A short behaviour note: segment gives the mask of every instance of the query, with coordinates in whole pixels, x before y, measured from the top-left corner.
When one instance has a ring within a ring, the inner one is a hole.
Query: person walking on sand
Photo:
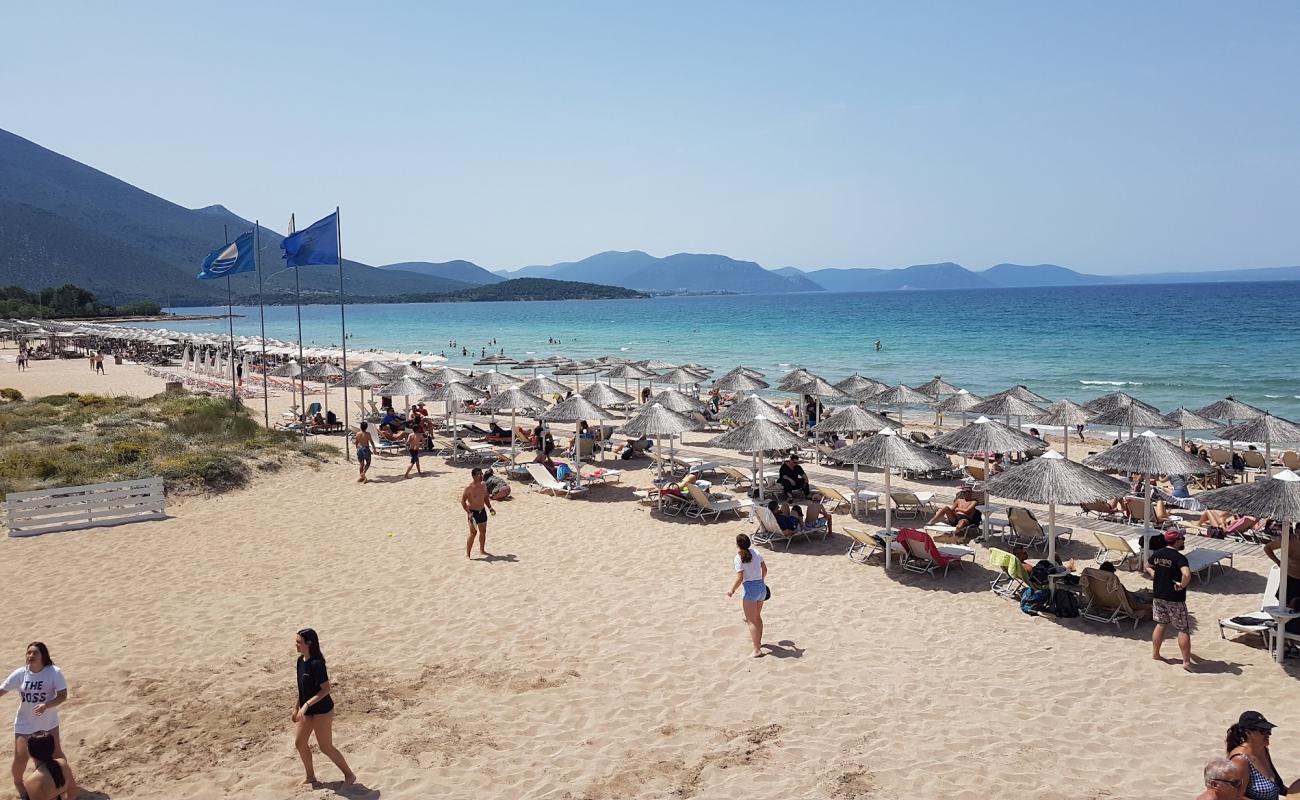
[[[1164,533],[1165,546],[1152,553],[1143,569],[1144,573],[1153,578],[1153,617],[1155,624],[1152,640],[1153,659],[1162,661],[1161,648],[1167,627],[1172,626],[1177,633],[1177,640],[1184,669],[1189,671],[1192,665],[1191,636],[1195,628],[1195,620],[1186,608],[1186,590],[1192,578],[1188,560],[1181,552],[1185,543],[1184,535],[1179,531],[1170,530]]]
[[[765,579],[768,571],[765,561],[759,552],[751,546],[750,536],[740,533],[736,538],[737,553],[734,558],[735,579],[731,588],[727,593],[727,597],[732,597],[737,589],[743,585],[744,591],[742,602],[744,616],[750,635],[753,648],[751,656],[756,658],[765,655],[762,649],[763,623],[761,613],[763,604],[768,594]]]
[[[103,352],[97,352],[95,356],[95,370],[97,374],[105,374],[103,362]]]
[[[54,737],[43,731],[32,734],[27,741],[29,754],[35,763],[35,771],[24,780],[25,797],[29,800],[74,800],[79,796],[79,791],[66,758],[55,755],[55,744]]]
[[[371,465],[374,445],[373,439],[368,430],[368,421],[361,421],[359,430],[354,438],[359,469],[359,475],[358,482],[367,483],[367,472]]]
[[[53,664],[46,645],[38,641],[28,645],[25,655],[25,666],[14,670],[0,685],[0,697],[13,691],[20,694],[20,703],[14,722],[15,745],[12,769],[13,782],[21,798],[26,795],[23,778],[29,757],[28,741],[32,734],[45,731],[53,740],[52,754],[56,758],[64,758],[61,745],[58,713],[55,709],[67,701],[67,684],[61,670]]]
[[[469,530],[466,547],[467,559],[471,558],[473,545],[477,534],[480,556],[487,556],[485,547],[489,512],[494,516],[496,512],[491,503],[491,499],[482,469],[476,467],[471,471],[472,481],[463,491],[461,501],[462,508],[467,514]]]
[[[352,784],[356,780],[343,755],[334,745],[332,739],[332,727],[334,704],[331,694],[332,689],[317,633],[314,629],[305,628],[298,631],[295,642],[298,657],[296,666],[298,694],[298,701],[292,719],[296,726],[295,744],[303,763],[306,773],[305,783],[317,784],[309,738],[314,734],[319,748],[343,773],[345,783]]]
[[[423,445],[423,435],[418,424],[412,424],[408,433],[406,443],[410,459],[410,463],[405,473],[404,477],[409,477],[412,468],[416,469],[418,475],[423,475],[420,463],[420,451]]]

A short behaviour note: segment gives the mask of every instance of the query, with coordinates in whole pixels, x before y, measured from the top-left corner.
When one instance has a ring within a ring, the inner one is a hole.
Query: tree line
[[[0,288],[0,318],[37,319],[50,319],[158,315],[162,309],[158,303],[149,301],[115,305],[102,302],[90,291],[72,284],[66,284],[60,287],[31,291],[15,286]]]

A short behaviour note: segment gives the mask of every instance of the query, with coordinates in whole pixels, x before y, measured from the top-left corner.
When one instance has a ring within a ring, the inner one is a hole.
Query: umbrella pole
[[[517,454],[516,427],[516,410],[512,405],[511,412],[511,448],[512,466],[514,458]]]
[[[1142,538],[1142,565],[1145,566],[1149,555],[1149,542],[1151,531],[1152,500],[1153,494],[1153,481],[1150,475],[1144,475],[1146,504],[1145,502],[1145,513],[1144,530]]]
[[[582,463],[581,458],[581,440],[579,437],[579,426],[575,421],[574,450],[575,472],[575,486],[580,488],[582,484],[581,467]]]
[[[1049,528],[1048,557],[1050,562],[1056,563],[1056,526],[1055,522],[1056,516],[1056,505],[1054,502],[1049,504]]]
[[[990,513],[982,513],[982,527],[981,540],[987,542],[990,535]],[[984,472],[985,482],[991,478],[989,460],[987,451],[983,454]],[[986,507],[987,503],[988,494],[985,488],[984,493],[986,500]]]
[[[890,488],[891,484],[891,471],[887,465],[885,468],[885,532],[884,536],[885,542],[885,565],[886,571],[891,565],[891,554],[893,542],[892,535],[892,501]]]
[[[1271,478],[1273,474],[1272,469],[1273,469],[1271,457],[1271,442],[1266,440],[1265,443],[1265,458],[1267,475]]]
[[[1068,460],[1069,433],[1068,430],[1068,426],[1063,425],[1063,439],[1064,455]]]
[[[1289,577],[1288,573],[1290,540],[1295,533],[1297,524],[1293,522],[1291,526],[1291,530],[1283,532],[1280,556],[1280,568],[1282,573],[1278,595],[1279,605],[1284,609],[1289,609],[1287,592]],[[1277,620],[1278,628],[1276,635],[1281,638],[1277,643],[1277,651],[1276,658],[1278,664],[1283,664],[1286,650],[1286,620]]]

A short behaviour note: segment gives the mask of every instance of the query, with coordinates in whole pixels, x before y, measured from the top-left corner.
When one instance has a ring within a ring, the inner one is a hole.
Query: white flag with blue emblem
[[[201,279],[212,279],[224,277],[244,272],[254,271],[256,267],[254,256],[254,233],[250,231],[240,236],[233,242],[211,252],[202,262],[202,270],[197,276]]]

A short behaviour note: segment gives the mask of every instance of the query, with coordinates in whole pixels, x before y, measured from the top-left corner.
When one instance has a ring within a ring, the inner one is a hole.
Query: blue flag
[[[239,273],[253,271],[256,267],[254,253],[254,233],[250,231],[240,236],[236,240],[213,251],[205,257],[202,263],[202,270],[197,276],[201,279],[212,279],[225,277]]]
[[[285,237],[282,243],[283,255],[286,267],[297,267],[311,265],[339,265],[338,228],[337,211],[304,229]]]

